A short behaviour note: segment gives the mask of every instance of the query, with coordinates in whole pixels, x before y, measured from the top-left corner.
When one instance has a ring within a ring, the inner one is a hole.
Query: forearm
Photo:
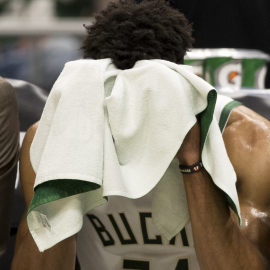
[[[39,251],[27,227],[26,220],[23,220],[20,225],[16,241],[16,245],[11,270],[37,270],[35,269],[44,270],[75,270],[76,239],[76,235],[64,240],[55,246],[43,252],[39,252]]]
[[[268,269],[265,259],[254,245],[242,235],[239,229],[239,225],[232,218],[223,193],[213,182],[208,173],[203,169],[202,171],[188,175],[184,175],[184,180],[189,210],[190,217],[193,233],[195,248],[199,263],[202,270],[221,270],[225,269],[236,270],[242,269],[249,270],[263,270]]]

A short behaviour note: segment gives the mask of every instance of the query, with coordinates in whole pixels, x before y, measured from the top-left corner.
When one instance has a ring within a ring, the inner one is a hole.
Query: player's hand
[[[195,123],[195,124],[190,130],[187,134],[177,154],[177,156],[181,165],[185,166],[189,166],[201,160],[201,156],[200,133],[200,126],[198,122]]]

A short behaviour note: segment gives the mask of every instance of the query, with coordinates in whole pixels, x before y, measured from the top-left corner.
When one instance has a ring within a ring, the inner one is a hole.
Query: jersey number
[[[150,270],[150,265],[149,261],[145,261],[131,260],[124,259],[123,262],[123,269],[133,269],[146,270]],[[175,270],[189,270],[188,263],[188,259],[180,259],[177,264],[175,268]]]

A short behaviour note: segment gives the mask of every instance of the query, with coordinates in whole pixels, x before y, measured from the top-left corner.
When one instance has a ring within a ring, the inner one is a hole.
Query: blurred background
[[[24,80],[35,84],[49,92],[54,83],[66,62],[82,58],[79,49],[86,32],[82,24],[90,24],[93,20],[93,14],[106,6],[108,0],[8,0],[0,0],[0,76],[8,78]]]
[[[0,76],[15,79],[25,80],[35,84],[44,89],[48,92],[62,69],[65,62],[83,57],[79,49],[86,33],[83,24],[91,24],[94,14],[105,7],[111,1],[107,0],[0,0]],[[233,1],[221,0],[170,0],[172,6],[185,14],[189,21],[193,23],[194,30],[193,35],[195,39],[194,48],[222,48],[257,49],[270,54],[270,0],[237,0]],[[270,71],[266,76],[266,88],[270,88]]]
[[[0,0],[0,76],[8,79],[14,88],[17,96],[21,131],[20,136],[22,141],[26,130],[34,123],[39,120],[49,92],[66,62],[82,58],[81,45],[87,33],[82,24],[91,24],[94,20],[94,14],[104,8],[113,0]],[[269,93],[270,85],[270,67],[269,63],[270,45],[270,0],[173,0],[169,3],[176,9],[185,14],[188,20],[193,23],[195,43],[193,51],[187,55],[185,63],[194,66],[196,74],[204,78],[217,87],[224,88],[224,93],[240,101],[244,104],[270,120],[270,97]],[[14,205],[11,227],[11,235],[9,245],[5,254],[0,257],[0,270],[6,270],[10,269],[14,248],[16,233],[24,208],[23,193],[17,176],[15,188]],[[222,75],[221,82],[218,78]]]

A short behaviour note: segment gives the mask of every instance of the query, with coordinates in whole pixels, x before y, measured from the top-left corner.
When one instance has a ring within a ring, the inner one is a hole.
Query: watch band
[[[198,161],[198,162],[190,166],[183,166],[179,165],[180,170],[182,174],[189,174],[199,172],[203,167],[202,161]]]

